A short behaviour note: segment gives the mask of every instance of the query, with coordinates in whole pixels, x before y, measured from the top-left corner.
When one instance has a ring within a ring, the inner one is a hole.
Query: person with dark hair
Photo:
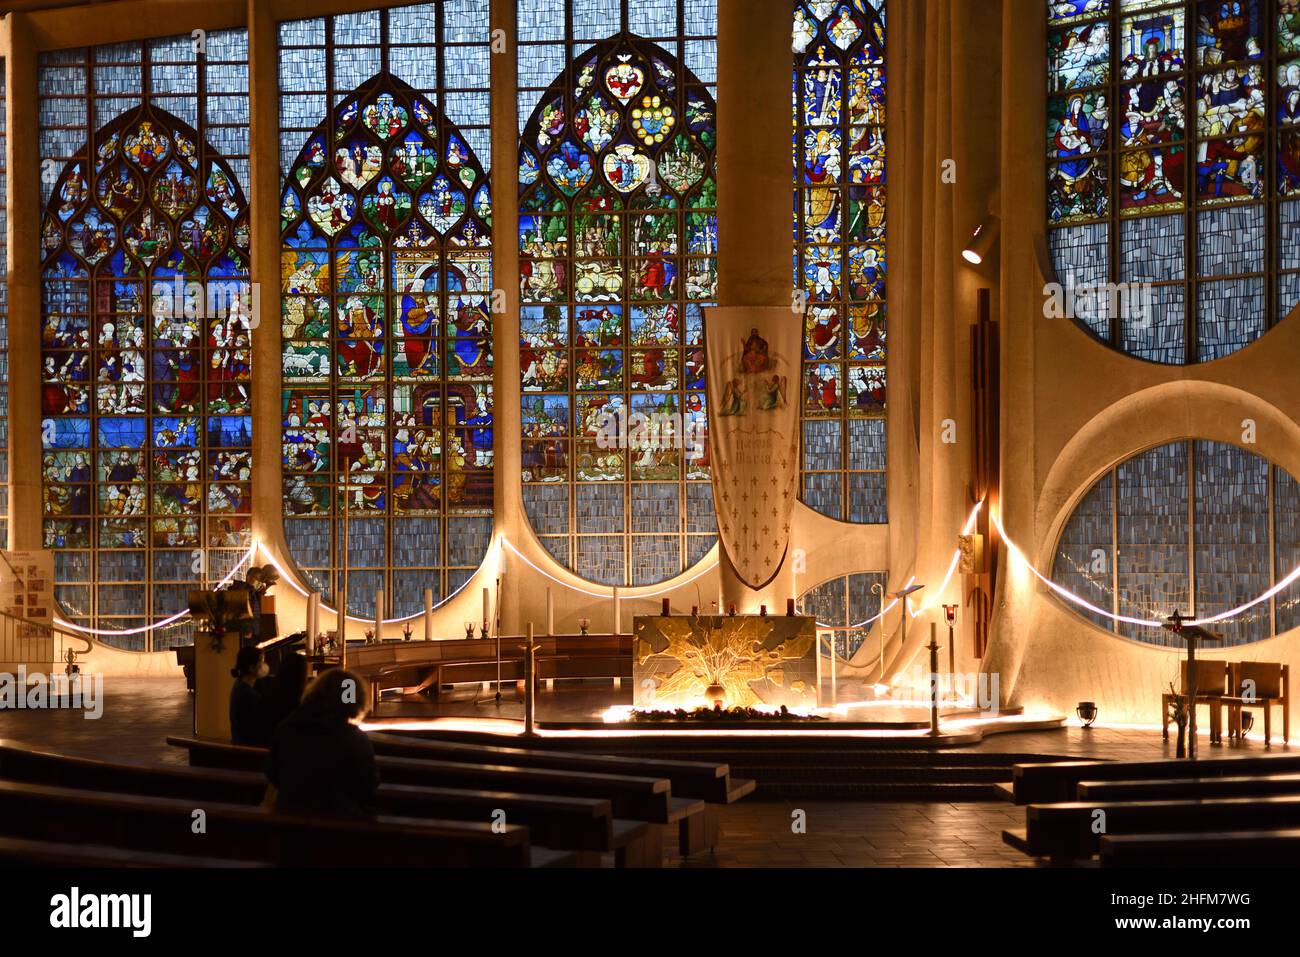
[[[282,659],[276,675],[268,680],[263,697],[266,730],[269,742],[279,724],[296,710],[301,703],[307,682],[308,668],[306,657],[290,651]]]
[[[238,650],[235,668],[230,672],[236,680],[231,693],[229,709],[231,730],[231,739],[234,744],[264,747],[268,742],[269,735],[266,727],[262,696],[255,686],[258,680],[266,676],[267,668],[262,652],[255,647],[247,646]]]
[[[277,811],[312,815],[356,818],[371,816],[368,805],[379,783],[373,748],[366,734],[356,724],[366,713],[369,689],[364,679],[348,670],[332,669],[323,673],[309,686],[298,709],[281,723],[274,735],[266,772],[273,791],[269,801]]]

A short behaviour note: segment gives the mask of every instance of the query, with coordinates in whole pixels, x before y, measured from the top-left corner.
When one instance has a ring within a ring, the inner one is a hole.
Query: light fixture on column
[[[981,265],[989,254],[998,239],[1000,231],[1000,222],[996,216],[988,214],[983,222],[977,226],[962,253],[963,258],[972,265]]]

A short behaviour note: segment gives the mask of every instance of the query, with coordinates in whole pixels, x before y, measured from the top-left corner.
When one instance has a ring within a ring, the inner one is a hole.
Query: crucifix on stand
[[[1186,624],[1193,619],[1175,610],[1167,619],[1164,628],[1176,637],[1186,642],[1187,648],[1186,671],[1183,690],[1187,709],[1187,727],[1188,731],[1187,752],[1188,759],[1195,759],[1197,752],[1196,713],[1196,697],[1197,691],[1196,680],[1195,655],[1198,642],[1215,642],[1222,641],[1223,635],[1209,631],[1197,625]]]

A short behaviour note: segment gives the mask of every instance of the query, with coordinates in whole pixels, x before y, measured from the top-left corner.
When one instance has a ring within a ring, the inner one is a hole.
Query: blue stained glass
[[[1121,237],[1120,268],[1122,281],[1129,283],[1140,282],[1160,282],[1184,279],[1185,272],[1185,223],[1182,214],[1123,220],[1120,225]],[[1107,280],[1104,272],[1095,278],[1095,282],[1102,283]]]
[[[1265,206],[1254,205],[1242,207],[1224,207],[1203,211],[1198,214],[1198,244],[1197,267],[1200,278],[1258,272],[1264,270],[1265,228]]]
[[[284,48],[294,46],[323,46],[325,42],[325,18],[320,18],[283,22],[278,25],[278,41],[281,48],[281,54],[285,53]]]
[[[604,39],[620,30],[620,0],[571,0],[573,14],[572,19],[572,27],[574,39],[579,41],[586,40],[591,41]],[[676,32],[673,28],[667,33]]]
[[[444,39],[449,43],[486,43],[489,39],[489,21],[490,13],[488,0],[448,0],[444,5]]]
[[[436,35],[437,23],[437,3],[429,3],[409,6],[397,7],[389,11],[389,42],[394,45],[405,44],[423,44]],[[312,42],[324,43],[323,38]],[[447,39],[453,39],[449,33]]]
[[[1264,333],[1265,299],[1265,284],[1262,277],[1214,282],[1203,282],[1198,285],[1198,361],[1208,361],[1226,356],[1255,341]]]
[[[1185,294],[1182,286],[1150,286],[1150,297],[1142,311],[1121,321],[1121,348],[1127,353],[1146,360],[1166,364],[1181,364],[1185,363],[1186,341],[1184,322]]]
[[[564,40],[565,36],[565,8],[566,0],[521,0],[517,5],[517,31],[521,42],[548,41]]]
[[[380,43],[381,15],[380,11],[368,11],[359,13],[339,15],[333,18],[333,40],[336,45],[372,45],[376,46]]]
[[[677,0],[640,0],[629,5],[629,28],[634,33],[651,39],[671,37],[678,32],[677,7]]]

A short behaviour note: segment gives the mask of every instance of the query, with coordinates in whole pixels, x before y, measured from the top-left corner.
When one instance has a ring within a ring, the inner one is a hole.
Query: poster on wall
[[[710,453],[713,466],[713,485],[720,540],[739,578],[752,589],[762,589],[776,576],[785,558],[790,536],[791,513],[798,490],[798,415],[800,360],[800,326],[784,308],[707,308],[705,320]]]
[[[49,637],[54,621],[54,560],[52,550],[0,550],[0,602],[9,615],[26,620],[17,629],[18,638]]]

